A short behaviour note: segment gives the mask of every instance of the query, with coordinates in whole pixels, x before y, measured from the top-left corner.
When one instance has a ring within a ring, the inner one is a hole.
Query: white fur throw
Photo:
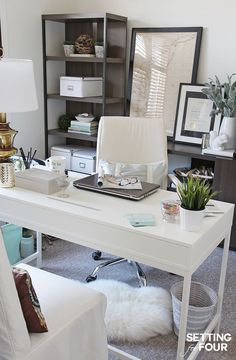
[[[170,294],[164,289],[156,287],[150,287],[134,288],[122,282],[111,280],[97,280],[88,284],[88,286],[97,290],[103,293],[107,296],[107,307],[105,319],[109,341],[119,341],[142,342],[150,338],[160,334],[163,335],[169,334],[172,330],[172,307]]]

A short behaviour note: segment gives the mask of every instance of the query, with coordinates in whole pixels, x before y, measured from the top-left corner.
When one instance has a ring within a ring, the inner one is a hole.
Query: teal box
[[[0,227],[2,228],[3,238],[6,249],[8,256],[10,264],[14,264],[21,260],[20,251],[20,244],[22,236],[22,227],[12,224],[7,224]]]

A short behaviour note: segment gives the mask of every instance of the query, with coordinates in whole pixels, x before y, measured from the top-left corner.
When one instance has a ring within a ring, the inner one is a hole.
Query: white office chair
[[[30,274],[37,295],[48,327],[48,333],[39,333],[29,334],[26,326],[12,273],[12,269],[9,263],[2,237],[2,233],[0,230],[0,360],[40,360],[44,359],[57,360],[107,360],[107,346],[106,331],[104,323],[104,317],[106,302],[104,295],[76,282],[24,264],[17,265],[18,267],[26,269]]]
[[[113,174],[134,175],[139,176],[141,180],[160,184],[162,188],[166,188],[167,182],[167,138],[164,123],[160,119],[154,118],[122,117],[116,116],[112,117],[106,116],[100,119],[97,143],[97,158],[96,169],[97,173],[102,163],[103,169],[107,167],[109,172],[113,166]],[[113,265],[118,264],[127,260],[123,258],[112,259],[97,266],[91,274],[87,277],[86,282],[96,280],[98,271],[102,268]],[[138,278],[141,286],[146,286],[146,276],[137,262],[130,261],[131,264],[135,266]],[[95,260],[101,259],[101,251],[95,251],[92,255]]]

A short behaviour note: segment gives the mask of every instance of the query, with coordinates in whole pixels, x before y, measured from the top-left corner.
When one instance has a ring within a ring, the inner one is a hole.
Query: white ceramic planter
[[[225,144],[224,148],[227,149],[236,149],[236,117],[224,117],[220,128],[219,134],[226,134],[228,138],[228,142]]]
[[[197,231],[200,227],[204,217],[205,213],[205,209],[203,210],[188,210],[181,207],[180,208],[180,223],[181,229],[188,231]]]
[[[73,45],[63,45],[64,51],[65,56],[71,56],[69,55],[74,54],[74,50],[75,46]]]
[[[104,54],[104,47],[99,45],[95,45],[95,53],[96,57],[101,58],[103,58]]]

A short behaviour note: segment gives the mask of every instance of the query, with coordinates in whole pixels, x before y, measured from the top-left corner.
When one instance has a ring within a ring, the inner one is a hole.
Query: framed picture
[[[187,27],[171,28],[133,28],[132,33],[130,62],[127,101],[128,115],[133,116],[164,118],[168,136],[173,138],[178,92],[180,83],[196,83],[202,31],[202,27]]]
[[[213,102],[204,95],[201,90],[205,85],[196,85],[181,83],[179,88],[179,92],[175,123],[174,140],[176,142],[187,143],[201,145],[202,139],[202,134],[208,133],[212,130],[219,131],[221,116],[220,114],[216,116],[210,114],[213,108]]]

